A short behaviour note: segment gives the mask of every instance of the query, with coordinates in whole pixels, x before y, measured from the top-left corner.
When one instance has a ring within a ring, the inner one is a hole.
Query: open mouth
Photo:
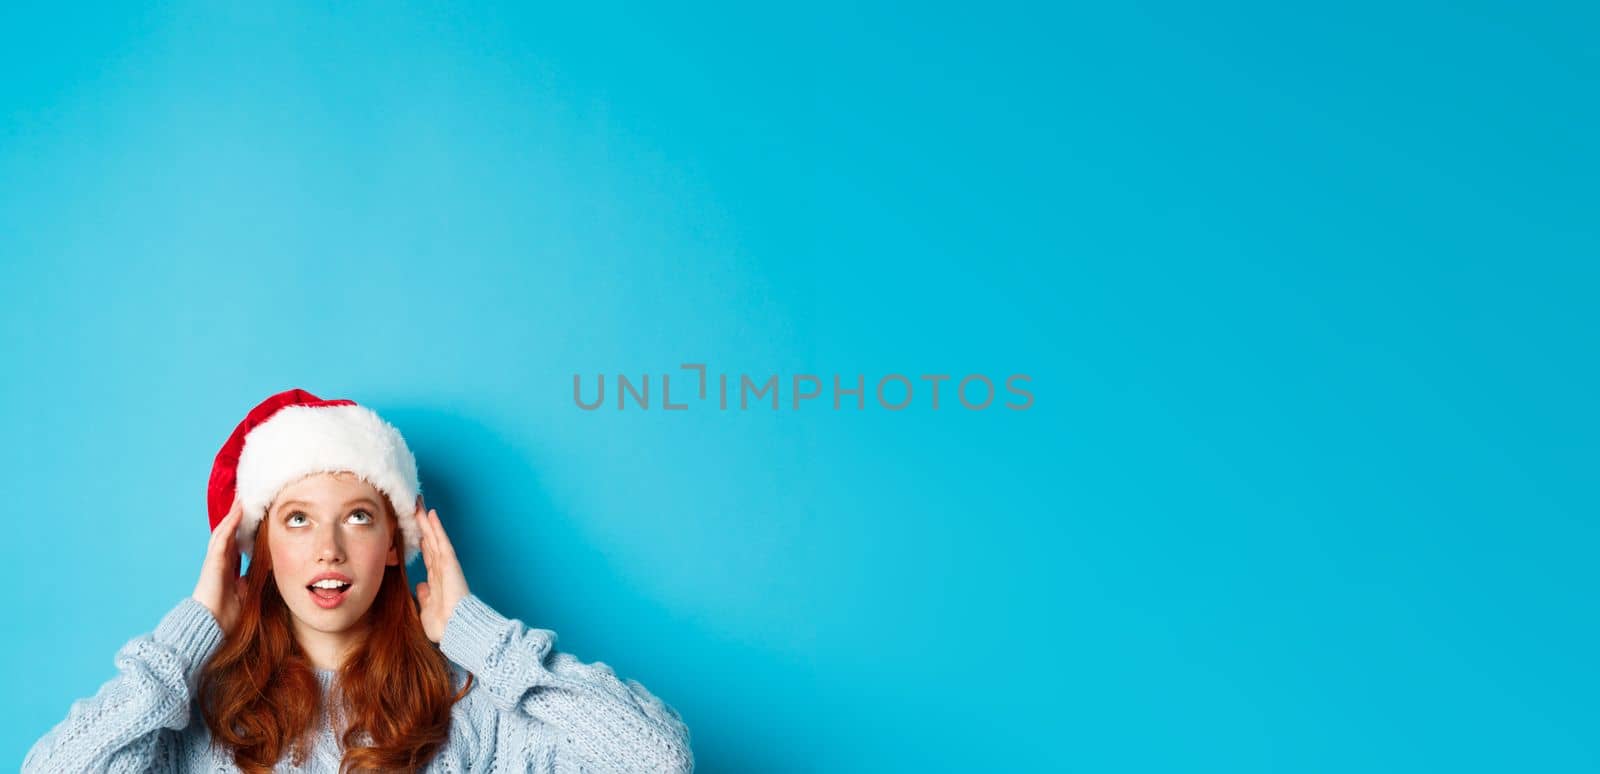
[[[307,585],[307,588],[313,599],[320,607],[329,608],[338,606],[343,600],[346,594],[353,584],[347,583],[334,583],[325,582],[318,584]]]

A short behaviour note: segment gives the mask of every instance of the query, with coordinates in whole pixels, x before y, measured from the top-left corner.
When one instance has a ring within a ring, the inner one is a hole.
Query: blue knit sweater
[[[456,605],[439,646],[450,661],[458,692],[470,671],[476,679],[470,692],[453,706],[450,738],[424,770],[430,772],[509,771],[536,772],[692,772],[693,762],[688,730],[680,715],[634,680],[621,681],[604,662],[587,664],[555,648],[556,634],[504,617],[470,593]],[[221,643],[222,631],[208,608],[188,596],[161,619],[153,633],[139,636],[120,649],[114,662],[120,674],[102,686],[95,696],[73,702],[68,715],[32,747],[22,765],[23,772],[237,772],[229,752],[211,746],[210,735],[194,697],[199,671]],[[343,751],[330,712],[328,716],[312,753],[298,769],[284,756],[276,771],[337,772]],[[316,671],[326,696],[336,676],[333,670]]]

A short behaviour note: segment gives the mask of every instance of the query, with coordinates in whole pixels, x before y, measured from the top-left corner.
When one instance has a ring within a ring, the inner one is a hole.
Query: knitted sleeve
[[[152,633],[139,636],[120,648],[113,661],[120,674],[104,684],[94,696],[72,703],[68,715],[32,746],[22,765],[22,772],[171,771],[178,734],[190,722],[190,706],[199,670],[223,639],[221,629],[207,607],[190,597],[186,598],[166,614]]]
[[[555,742],[555,756],[568,758],[566,767],[598,771],[689,774],[694,766],[688,729],[679,714],[634,680],[620,681],[610,666],[601,662],[585,663],[555,648],[556,634],[550,630],[529,628],[516,619],[508,620],[471,593],[456,605],[439,645],[446,656],[477,676],[494,711],[522,722],[543,724]]]

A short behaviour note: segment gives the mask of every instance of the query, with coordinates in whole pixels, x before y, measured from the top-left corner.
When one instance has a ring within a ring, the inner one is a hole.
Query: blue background
[[[1043,6],[691,8],[592,3],[581,11],[354,3],[0,9],[0,269],[5,364],[0,409],[7,531],[0,756],[11,761],[115,672],[110,657],[191,591],[207,539],[204,491],[213,453],[254,402],[289,386],[370,404],[405,431],[475,591],[510,616],[559,632],[563,648],[643,682],[688,720],[701,772],[1596,770],[1595,553],[1597,207],[1593,11],[1480,3]],[[573,374],[664,374],[703,361],[714,374],[1030,374],[1036,403],[1028,411],[931,409],[923,392],[908,410],[578,411],[570,393]]]

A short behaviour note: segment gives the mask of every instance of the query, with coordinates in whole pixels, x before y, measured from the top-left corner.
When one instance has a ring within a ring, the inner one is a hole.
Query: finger
[[[213,532],[213,548],[224,549],[233,543],[242,519],[243,511],[242,501],[236,497],[227,515],[219,522],[217,527]]]
[[[439,560],[437,552],[437,541],[433,536],[426,514],[419,514],[417,521],[419,530],[421,534],[420,547],[425,567],[430,577],[434,577]]]
[[[440,545],[440,549],[443,554],[453,558],[455,554],[453,546],[440,521],[436,510],[432,510],[430,513],[432,523]]]
[[[426,522],[425,516],[419,516],[417,520],[418,527],[421,534],[419,546],[427,573],[431,577],[433,572],[434,560],[433,542],[430,537]]]
[[[441,566],[450,568],[453,573],[460,574],[461,570],[460,561],[448,536],[443,527],[442,522],[436,510],[430,512],[430,520],[433,526],[437,546],[436,550],[440,559]]]
[[[425,607],[431,595],[430,588],[428,582],[420,582],[417,587],[417,594],[419,602]]]
[[[419,509],[417,516],[417,521],[424,535],[431,537],[433,531],[432,526],[428,517],[429,511],[425,509]]]
[[[237,513],[242,511],[240,500],[236,497],[230,507],[229,511],[212,531],[208,544],[208,554],[216,552],[228,529],[230,520],[235,519]]]
[[[424,525],[424,530],[428,537],[431,550],[436,564],[448,560],[447,550],[448,544],[447,540],[439,526],[436,511],[430,510],[423,515],[420,523]]]
[[[240,505],[236,510],[232,512],[220,529],[224,534],[222,551],[228,559],[234,574],[238,575],[242,562],[242,554],[238,539],[243,516],[243,509]]]

